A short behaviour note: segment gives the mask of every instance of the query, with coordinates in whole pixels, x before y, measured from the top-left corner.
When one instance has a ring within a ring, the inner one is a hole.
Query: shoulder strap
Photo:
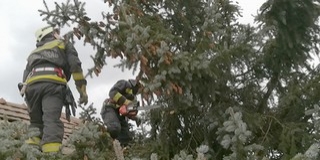
[[[31,52],[31,54],[34,53],[44,50],[49,49],[53,49],[51,48],[57,47],[61,49],[65,49],[65,45],[63,41],[61,40],[53,40],[55,41],[51,41],[44,44],[43,46],[39,47]]]

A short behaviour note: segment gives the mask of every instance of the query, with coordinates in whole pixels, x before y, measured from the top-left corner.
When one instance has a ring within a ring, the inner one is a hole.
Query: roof
[[[24,104],[18,104],[10,102],[5,101],[5,99],[1,98],[0,99],[0,119],[6,119],[11,122],[14,121],[21,120],[26,123],[29,124],[29,122],[28,107]],[[73,130],[78,128],[81,123],[82,123],[80,119],[74,117],[70,117],[70,122],[67,121],[65,113],[62,113],[61,116],[60,120],[64,123],[64,131],[65,131],[64,135],[64,139],[65,139],[71,135]]]

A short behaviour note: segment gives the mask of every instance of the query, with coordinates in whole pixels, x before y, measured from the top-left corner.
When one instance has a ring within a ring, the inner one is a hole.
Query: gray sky
[[[2,97],[8,101],[21,104],[24,102],[17,88],[17,84],[22,81],[22,74],[26,63],[26,59],[29,54],[35,47],[35,41],[34,32],[39,28],[47,24],[41,18],[38,9],[45,9],[42,0],[32,0],[28,1],[22,0],[0,0],[0,18],[1,22],[0,29],[1,40],[0,47],[0,71],[1,75],[0,84],[0,98]],[[100,111],[101,104],[106,97],[111,86],[118,80],[132,78],[133,76],[131,71],[123,72],[119,69],[112,66],[118,63],[119,59],[108,59],[107,61],[108,65],[104,67],[99,77],[88,78],[88,83],[87,90],[89,97],[89,103],[94,103],[94,106]],[[252,15],[256,15],[258,9],[265,0],[237,0],[242,8],[243,17],[239,19],[243,23],[253,23],[253,19]],[[85,46],[80,42],[75,45],[83,64],[82,64],[85,74],[87,73],[87,69],[93,66],[93,63],[90,57],[94,52],[91,46],[87,45]],[[98,20],[101,19],[101,12],[107,8],[107,5],[103,3],[103,0],[91,0],[86,2],[86,7],[88,15],[94,20]],[[70,86],[76,99],[78,99],[79,95],[75,88],[72,78],[69,83]],[[47,0],[48,5],[53,5],[53,1]],[[58,2],[62,2],[62,0],[53,0]]]

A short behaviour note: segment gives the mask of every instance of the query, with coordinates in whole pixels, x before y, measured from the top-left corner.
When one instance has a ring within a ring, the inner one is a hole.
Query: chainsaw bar
[[[129,110],[142,110],[140,111],[145,110],[149,110],[159,108],[161,108],[161,105],[147,105],[143,106],[134,107],[131,109],[130,107]]]

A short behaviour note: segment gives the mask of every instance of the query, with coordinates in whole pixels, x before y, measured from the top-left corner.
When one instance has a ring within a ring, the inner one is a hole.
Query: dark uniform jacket
[[[82,73],[81,62],[78,57],[78,53],[70,42],[66,43],[66,42],[62,40],[58,40],[52,37],[44,39],[36,44],[37,48],[33,51],[32,51],[27,60],[27,64],[23,76],[23,82],[30,84],[41,81],[47,81],[57,83],[66,84],[70,79],[71,73],[75,73],[80,72]],[[54,68],[54,71],[50,70],[50,69]]]
[[[132,89],[133,87],[128,81],[124,80],[118,80],[115,85],[110,89],[109,94],[110,99],[117,104],[116,106],[117,108],[124,104],[126,100],[134,101],[133,100],[135,99],[135,95],[138,94]]]

